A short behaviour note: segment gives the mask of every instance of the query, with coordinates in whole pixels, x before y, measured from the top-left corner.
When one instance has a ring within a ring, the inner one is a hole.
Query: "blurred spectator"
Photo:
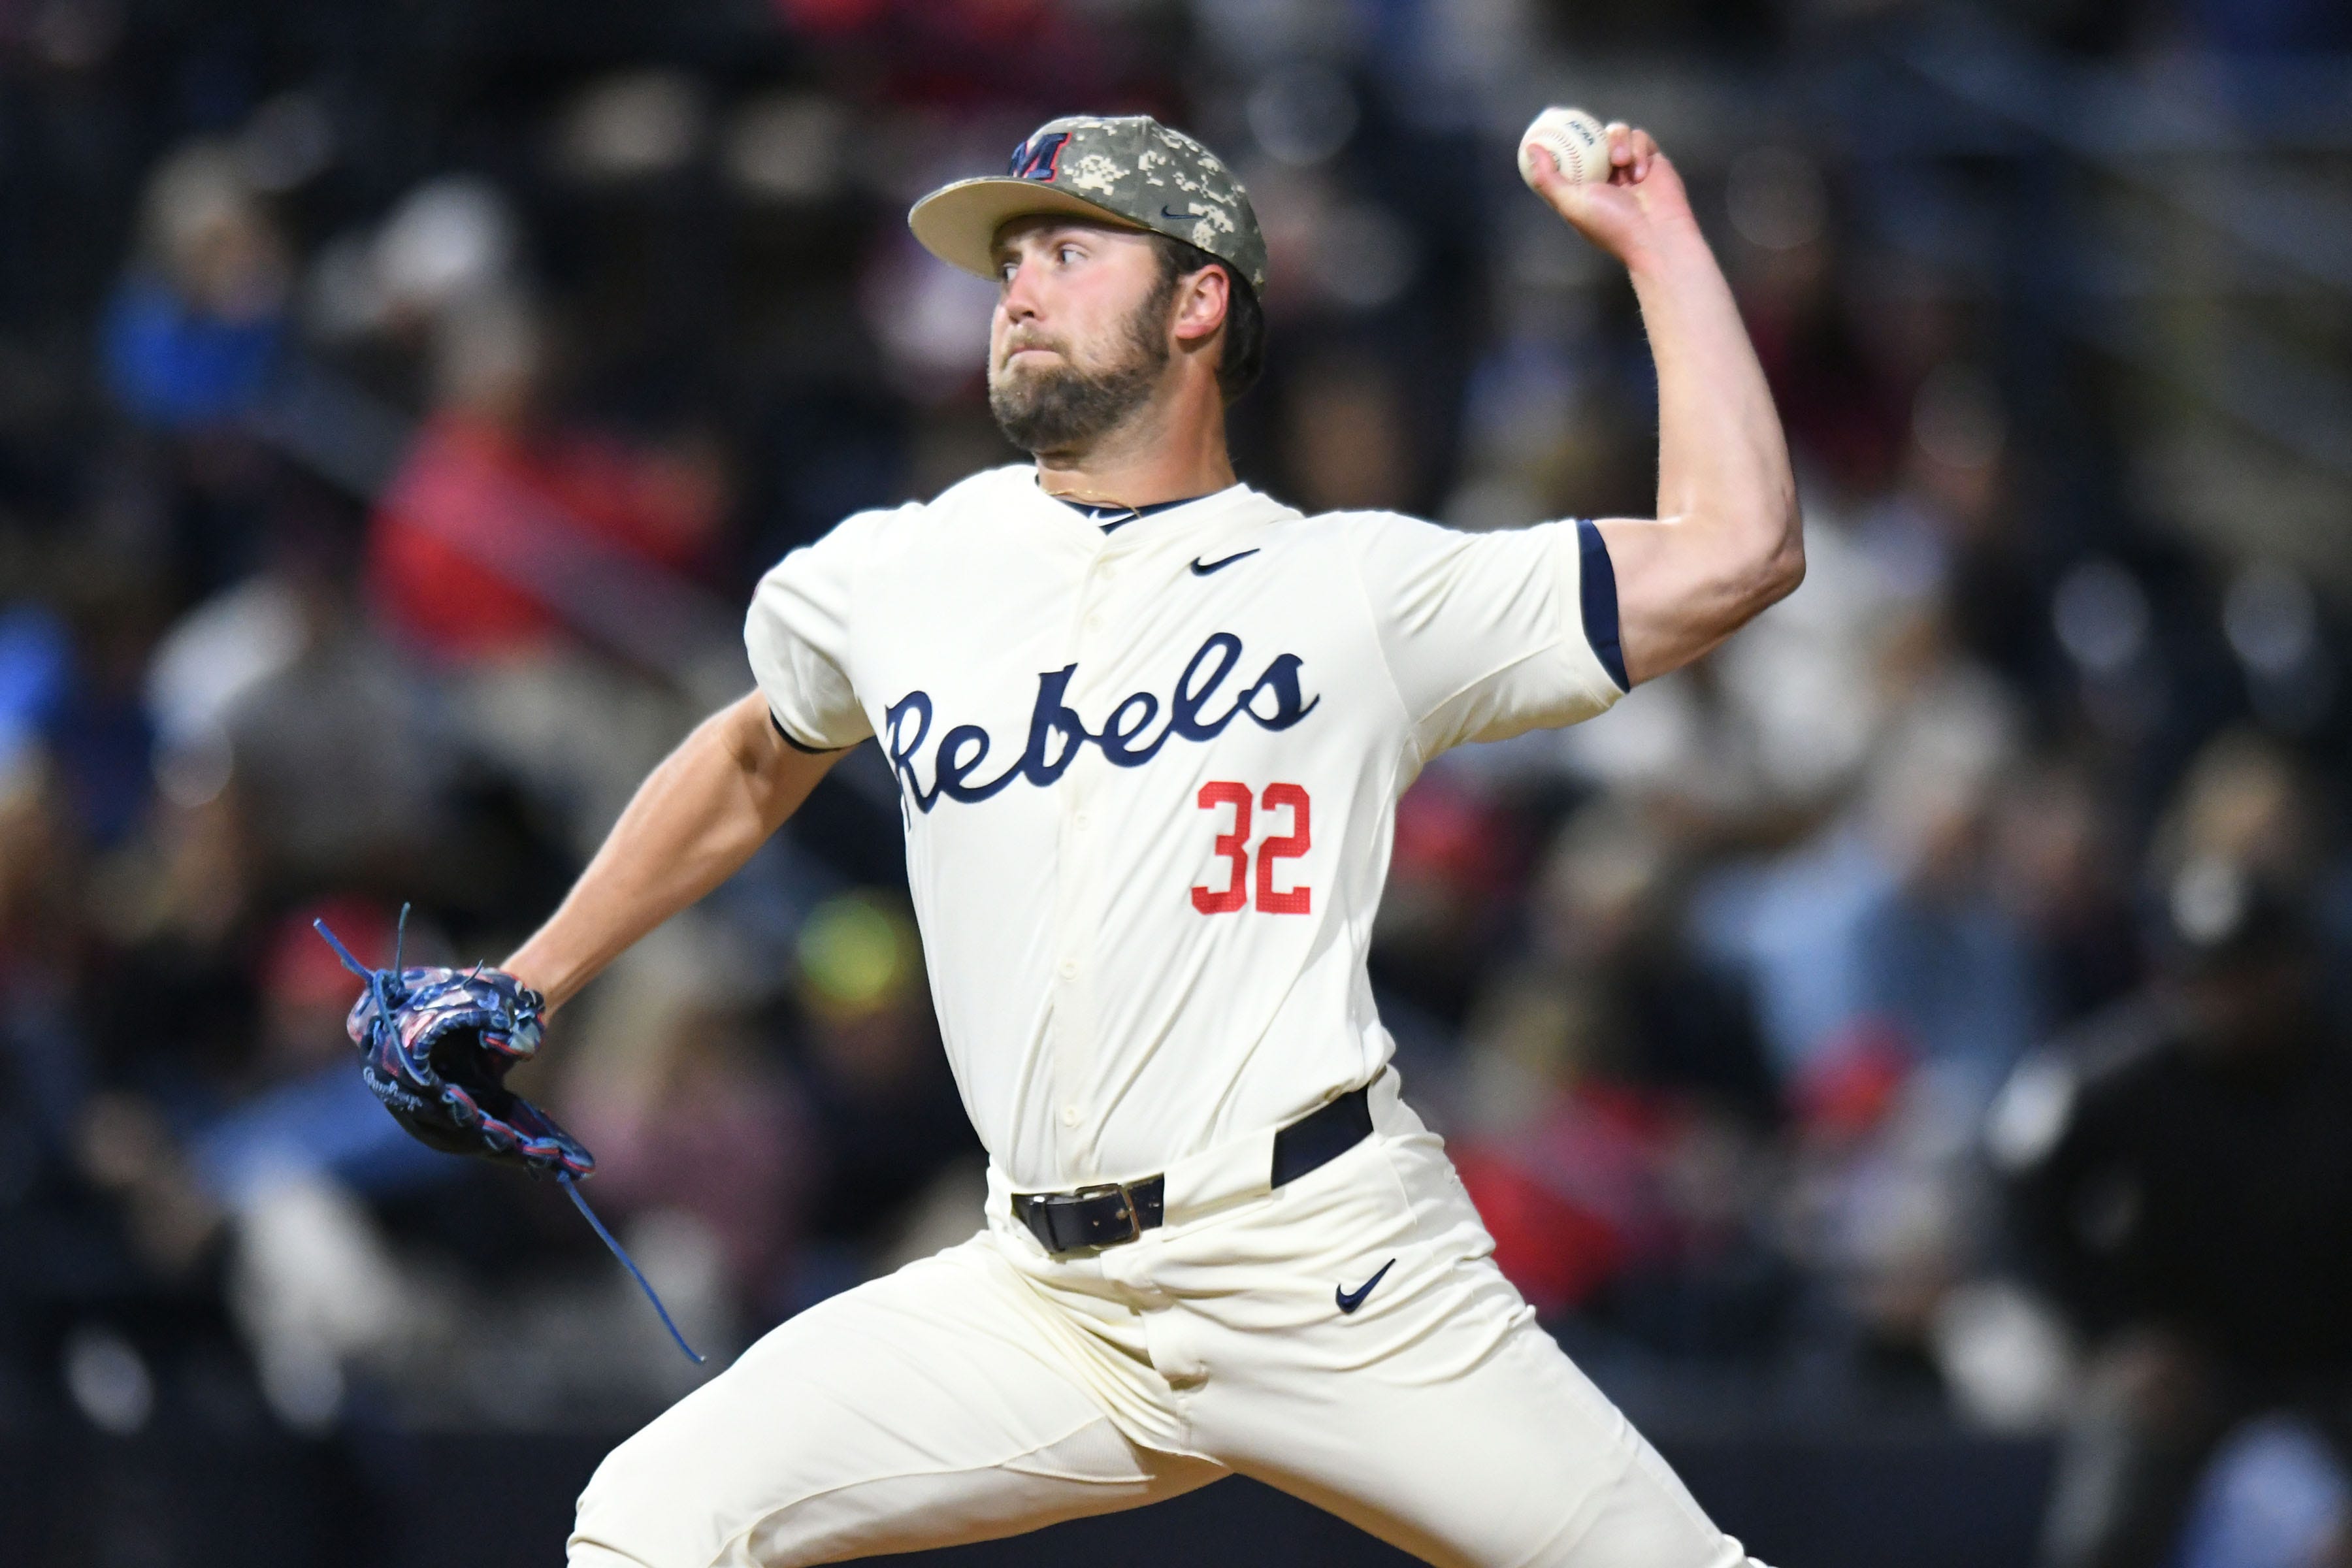
[[[1747,1284],[1740,1272],[1759,1221],[1749,1182],[1761,1157],[1759,1138],[1778,1118],[1778,1098],[1742,995],[1729,978],[1708,969],[1675,943],[1666,847],[1637,816],[1599,805],[1573,818],[1555,846],[1540,885],[1536,944],[1539,963],[1486,989],[1471,1017],[1458,1090],[1455,1160],[1497,1243],[1497,1262],[1547,1315],[1613,1302],[1616,1319],[1637,1333],[1689,1341],[1692,1322],[1723,1321],[1721,1291]],[[1726,1335],[1753,1349],[1760,1321],[1751,1318],[1748,1332]]]
[[[1904,385],[1866,328],[1860,299],[1832,226],[1831,195],[1822,168],[1801,151],[1768,145],[1746,151],[1727,172],[1727,205],[1735,231],[1750,247],[1733,253],[1741,304],[1805,481],[1827,486],[1832,501],[1878,493],[1893,477],[1900,448]]]
[[[1449,1030],[1463,1022],[1510,913],[1517,876],[1513,861],[1513,824],[1498,801],[1489,798],[1463,769],[1440,764],[1424,774],[1398,804],[1387,887],[1373,922],[1371,975],[1394,1016],[1388,1022],[1405,1039],[1423,1034],[1416,1022],[1423,1016]]]
[[[276,884],[304,889],[360,885],[423,895],[453,882],[479,885],[493,865],[479,857],[464,868],[437,862],[429,850],[453,835],[453,795],[461,764],[458,742],[413,661],[377,634],[362,614],[351,582],[357,566],[357,527],[336,509],[316,499],[281,503],[263,569],[191,610],[160,640],[147,671],[146,706],[157,731],[156,768],[169,795],[189,804],[233,784],[264,876]]]
[[[215,1201],[235,1207],[269,1183],[298,1175],[324,1174],[358,1194],[392,1192],[449,1178],[460,1167],[415,1140],[386,1116],[352,1069],[352,1047],[343,1026],[354,989],[347,971],[311,925],[321,918],[353,950],[390,963],[395,932],[382,911],[352,900],[305,908],[281,921],[268,938],[261,965],[262,1025],[258,1050],[222,1107],[197,1123],[187,1139],[194,1172]]]
[[[1780,1092],[1757,1033],[1752,1005],[1737,977],[1710,965],[1681,938],[1683,866],[1658,823],[1612,802],[1586,806],[1563,827],[1540,871],[1535,910],[1537,947],[1565,977],[1598,988],[1603,1002],[1604,1067],[1615,1079],[1688,1100],[1755,1131],[1773,1127],[1780,1114]]]
[[[539,650],[572,637],[594,638],[599,614],[626,613],[629,573],[646,568],[679,570],[708,548],[719,505],[716,479],[707,468],[551,423],[546,404],[547,343],[535,310],[509,297],[456,309],[441,320],[436,337],[435,405],[378,510],[370,570],[379,603],[395,630],[437,658],[458,663]]]
[[[51,722],[64,704],[69,681],[70,656],[63,626],[44,606],[34,604],[11,608],[0,616],[0,767],[30,766],[36,762]]]
[[[1855,800],[1823,832],[1759,869],[1726,868],[1702,885],[1696,907],[1699,940],[1754,985],[1762,1032],[1786,1090],[1794,1132],[1785,1209],[1787,1244],[1864,1350],[1865,1369],[1885,1373],[1892,1386],[1939,1392],[1937,1325],[1951,1294],[1979,1268],[1989,1237],[1972,1135],[1984,1103],[2043,1024],[2031,933],[2003,900],[1990,824],[2016,745],[2017,723],[2009,695],[1984,671],[1957,657],[1935,616],[1914,611],[1893,621],[1878,655],[1886,700]]]
[[[21,742],[0,759],[0,1192],[8,1195],[0,1211],[28,1198],[65,1158],[90,1079],[79,1033],[73,984],[84,954],[73,893],[82,871],[77,840],[58,808],[53,773],[42,750]]]
[[[1709,942],[1753,977],[1767,1037],[1782,1074],[1835,1071],[1838,1056],[1876,1040],[1948,1084],[1956,1108],[1982,1103],[2041,1025],[2041,1006],[2023,930],[1996,899],[1988,840],[1989,816],[2012,744],[2014,721],[2006,695],[1981,672],[1963,665],[1929,665],[1887,726],[1855,808],[1838,828],[1759,873],[1727,875],[1702,895],[1701,920]]]
[[[2326,876],[2330,863],[2321,817],[2321,802],[2303,764],[2277,741],[2251,729],[2232,729],[2214,738],[2193,757],[2154,836],[2150,853],[2158,874],[2168,879],[2196,861],[2216,859],[2242,867],[2269,881],[2307,894]]]
[[[254,408],[266,389],[281,347],[289,273],[283,243],[230,145],[205,141],[187,143],[162,163],[151,176],[143,210],[140,258],[116,294],[105,326],[105,359],[110,388],[125,409],[143,423],[168,429],[198,429],[224,425]]]
[[[250,1059],[260,1006],[247,950],[261,894],[247,822],[234,787],[225,787],[180,802],[163,795],[152,803],[140,831],[110,857],[91,883],[89,921],[99,937],[85,976],[83,1003],[94,1067],[107,1082],[140,1091],[177,1108],[206,1104],[215,1083],[240,1073]]]
[[[20,655],[47,664],[39,679],[48,688],[41,730],[77,828],[97,847],[112,847],[137,825],[152,784],[152,729],[141,700],[143,674],[162,618],[157,585],[139,572],[94,563],[60,594],[61,624],[36,611],[17,624],[32,638],[18,645]]]
[[[709,463],[691,455],[667,455],[552,421],[546,401],[547,342],[536,311],[509,297],[457,308],[437,323],[435,404],[378,509],[371,529],[369,577],[375,602],[394,634],[451,673],[457,721],[469,745],[529,788],[583,858],[600,839],[636,784],[694,718],[668,686],[596,650],[599,644],[639,647],[619,630],[646,614],[651,584],[702,559],[721,510],[718,479]]]
[[[958,1240],[977,1223],[975,1142],[940,1047],[924,977],[919,936],[901,899],[850,893],[813,911],[799,938],[799,999],[806,1030],[797,1065],[820,1171],[808,1207],[811,1246],[801,1260],[793,1304],[806,1304],[866,1279],[907,1228],[919,1226],[928,1197],[943,1183],[954,1194]]]
[[[2141,977],[2141,944],[2137,918],[2130,903],[2124,837],[2092,767],[2078,759],[2059,759],[2031,767],[2013,782],[1996,810],[1994,852],[2000,900],[2021,923],[2032,953],[2037,984],[2053,1025],[2065,1025],[2118,999],[2135,987]]]
[[[1455,1136],[1454,1163],[1496,1242],[1496,1260],[1540,1313],[1552,1316],[1587,1306],[1630,1268],[1659,1260],[1674,1245],[1663,1171],[1678,1120],[1647,1098],[1608,1080],[1596,1058],[1606,1051],[1590,993],[1525,980],[1488,997],[1466,1045],[1466,1115]]]
[[[599,1156],[596,1197],[625,1216],[696,1228],[718,1252],[731,1313],[744,1333],[756,1332],[788,1310],[798,1284],[793,1275],[824,1156],[824,1133],[804,1095],[761,1039],[744,999],[705,944],[669,931],[635,951],[587,1002],[588,1018],[563,1017],[556,1105],[566,1125]]]
[[[2270,1415],[2249,1422],[2223,1443],[2194,1495],[2178,1557],[2181,1568],[2338,1568],[2352,1550],[2352,1479],[2324,1436],[2307,1422]]]
[[[2330,1486],[2342,1496],[2352,1422],[2352,1042],[2317,1000],[2312,935],[2297,894],[2242,861],[2200,856],[2178,869],[2166,889],[2158,985],[2028,1062],[2003,1091],[1990,1125],[1990,1145],[2009,1183],[2019,1233],[2046,1282],[2092,1346],[2088,1389],[2073,1419],[2045,1535],[2045,1562],[2072,1568],[2127,1568],[2168,1563],[2198,1477],[2226,1436],[2253,1416],[2287,1412],[2309,1421],[2335,1445]]]

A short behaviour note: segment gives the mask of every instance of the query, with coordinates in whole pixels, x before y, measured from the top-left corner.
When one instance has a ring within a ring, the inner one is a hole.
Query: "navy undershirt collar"
[[[1106,533],[1144,516],[1188,504],[1205,498],[1198,496],[1174,500],[1136,507],[1089,502],[1055,495],[1054,499],[1102,526]]]

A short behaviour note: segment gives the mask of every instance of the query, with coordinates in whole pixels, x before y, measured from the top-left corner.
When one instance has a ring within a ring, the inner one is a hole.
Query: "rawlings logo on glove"
[[[541,1172],[584,1175],[594,1169],[592,1154],[542,1110],[505,1087],[503,1078],[515,1064],[535,1056],[541,1042],[542,997],[503,971],[490,968],[400,967],[397,947],[392,967],[376,971],[359,963],[321,921],[313,922],[346,966],[367,984],[345,1023],[348,1035],[360,1052],[364,1083],[411,1135],[443,1152],[479,1155]]]

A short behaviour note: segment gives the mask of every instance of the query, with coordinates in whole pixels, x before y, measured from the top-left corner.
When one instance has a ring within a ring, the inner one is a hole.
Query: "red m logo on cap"
[[[1055,181],[1059,154],[1069,139],[1068,132],[1054,132],[1034,137],[1016,147],[1010,163],[1009,172],[1013,177],[1047,182]]]

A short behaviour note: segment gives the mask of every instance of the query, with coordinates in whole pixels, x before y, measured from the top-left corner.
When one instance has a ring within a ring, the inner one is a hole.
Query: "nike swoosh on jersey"
[[[1260,552],[1256,547],[1212,562],[1204,562],[1196,557],[1190,563],[1190,570],[1197,576],[1205,576],[1246,557]]]
[[[1335,1301],[1341,1314],[1351,1314],[1356,1311],[1393,1266],[1396,1259],[1392,1258],[1364,1284],[1352,1292],[1335,1286]]]

